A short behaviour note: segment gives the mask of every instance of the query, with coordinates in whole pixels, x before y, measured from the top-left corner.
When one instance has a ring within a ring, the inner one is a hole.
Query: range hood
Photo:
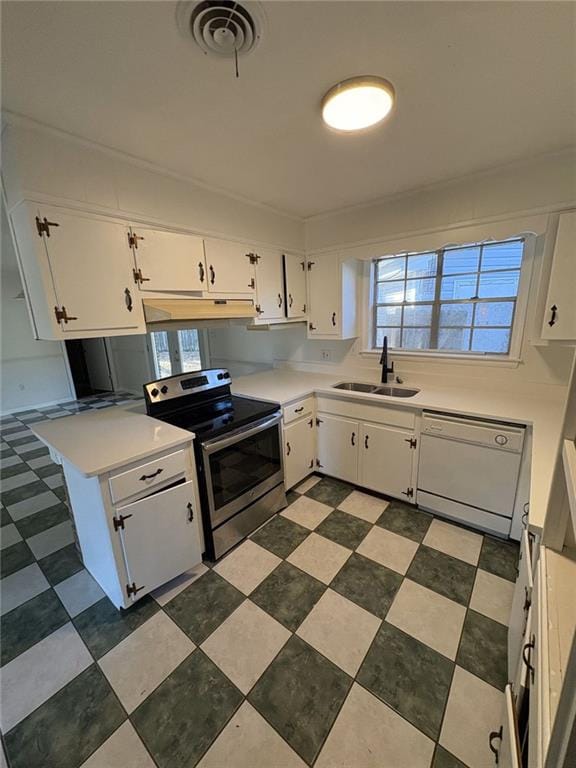
[[[145,320],[148,325],[154,326],[175,323],[181,324],[194,321],[241,320],[252,319],[258,316],[256,309],[252,300],[248,299],[236,299],[146,298],[143,301]]]

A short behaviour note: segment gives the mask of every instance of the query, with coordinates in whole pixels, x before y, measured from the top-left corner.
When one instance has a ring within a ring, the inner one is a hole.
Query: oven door
[[[211,529],[215,528],[283,481],[284,477],[280,419],[279,414],[202,444],[202,454],[210,517]]]

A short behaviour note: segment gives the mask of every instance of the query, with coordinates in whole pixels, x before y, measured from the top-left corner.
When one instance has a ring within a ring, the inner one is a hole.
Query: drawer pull
[[[557,309],[558,309],[556,305],[555,304],[550,308],[551,316],[548,325],[551,327],[555,325],[556,321]]]
[[[354,446],[355,446],[355,441],[356,433],[354,432],[352,432],[351,437],[351,445]]]
[[[293,409],[295,413],[299,413],[303,412],[304,408],[302,405],[301,407]]]
[[[365,449],[368,449],[369,445],[369,435],[365,435],[365,439],[364,444]]]
[[[201,283],[203,283],[205,279],[205,273],[204,264],[200,261],[198,265],[199,271],[199,279]]]
[[[532,683],[534,682],[534,674],[535,670],[530,660],[530,651],[534,648],[535,644],[535,638],[533,635],[530,642],[525,644],[522,651],[522,658],[530,674],[530,678]]]
[[[192,503],[188,501],[187,507],[188,511],[188,514],[187,518],[189,522],[192,522],[194,518],[193,507]]]
[[[289,456],[291,452],[291,447],[289,441],[287,441],[286,446],[287,446],[287,450],[286,452],[287,456]]]
[[[493,741],[497,739],[501,741],[503,734],[503,729],[502,724],[498,731],[492,731],[489,736],[489,746],[491,750],[495,757],[495,764],[498,765],[499,761],[499,748],[494,747]]]
[[[152,479],[157,476],[163,472],[163,468],[158,468],[156,471],[148,475],[144,474],[140,477],[140,481],[144,481]]]

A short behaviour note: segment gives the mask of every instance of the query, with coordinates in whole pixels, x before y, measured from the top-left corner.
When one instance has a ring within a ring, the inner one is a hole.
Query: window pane
[[[182,372],[187,372],[201,370],[202,366],[200,356],[198,330],[179,330],[178,335],[180,346],[180,351]]]
[[[455,249],[445,251],[443,263],[443,274],[448,275],[461,273],[478,271],[480,251],[480,247],[471,247],[467,248]]]
[[[472,341],[472,351],[491,353],[507,353],[509,348],[510,333],[510,329],[474,329]]]
[[[161,378],[172,375],[172,365],[168,343],[168,335],[166,331],[151,332],[152,345],[155,365],[157,376]]]
[[[408,257],[407,264],[407,277],[411,278],[435,276],[437,272],[437,255],[434,253],[429,253],[425,254],[420,254]]]
[[[397,258],[386,258],[378,261],[377,278],[379,280],[384,280],[403,279],[405,276],[405,267],[406,261],[405,257],[399,257]]]
[[[402,307],[398,306],[386,306],[377,308],[377,317],[376,324],[379,326],[400,326],[402,321]]]
[[[475,296],[477,275],[461,275],[463,276],[446,277],[442,279],[441,294],[441,299],[445,300],[454,299],[469,299]]]
[[[522,241],[492,244],[484,246],[482,256],[482,272],[489,270],[520,268],[522,259],[523,245]]]
[[[478,303],[476,308],[475,323],[476,326],[510,326],[512,322],[514,307],[514,302],[486,302],[484,303]]]
[[[398,282],[386,282],[377,284],[377,296],[376,300],[378,304],[397,303],[401,303],[404,299],[404,284],[403,280]]]
[[[472,324],[473,304],[445,304],[441,305],[440,314],[440,327],[453,326],[469,326]]]
[[[402,341],[402,348],[407,349],[430,349],[430,328],[409,328],[403,330]]]
[[[430,301],[434,299],[435,291],[435,278],[425,278],[421,279],[407,280],[406,285],[406,301],[411,302]]]
[[[423,326],[431,324],[432,312],[432,305],[406,305],[404,308],[404,318],[403,322],[405,326]]]
[[[376,337],[376,347],[380,349],[383,345],[384,335],[387,335],[388,339],[388,345],[391,347],[400,347],[400,338],[401,332],[399,328],[389,328],[377,328]]]
[[[478,295],[481,298],[510,297],[517,297],[519,278],[519,271],[510,271],[512,272],[492,273],[481,274]]]
[[[446,328],[439,330],[438,343],[438,349],[460,351],[469,351],[470,334],[471,332],[469,328]]]

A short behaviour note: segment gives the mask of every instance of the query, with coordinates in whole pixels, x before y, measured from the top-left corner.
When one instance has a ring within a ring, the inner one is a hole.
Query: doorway
[[[157,378],[163,378],[181,373],[200,370],[206,360],[204,334],[195,329],[173,331],[156,331],[149,334],[151,342],[150,347],[154,368]]]
[[[69,367],[77,399],[90,396],[114,391],[114,386],[107,346],[103,338],[89,338],[91,339],[68,340],[65,343]]]

